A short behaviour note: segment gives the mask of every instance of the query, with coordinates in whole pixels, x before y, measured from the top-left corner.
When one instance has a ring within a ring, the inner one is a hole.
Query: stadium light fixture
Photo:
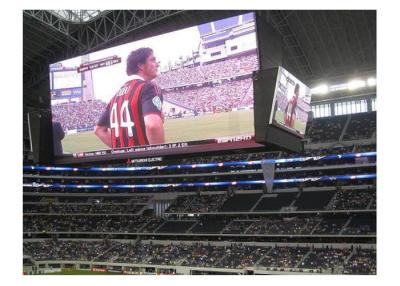
[[[363,80],[353,80],[349,82],[348,83],[348,89],[351,90],[355,90],[366,86],[366,82]]]
[[[311,89],[311,94],[327,94],[329,91],[329,89],[327,85],[325,84],[323,84],[321,85]]]
[[[373,87],[371,86],[376,86],[376,79],[374,78],[368,78],[367,83],[368,86]]]
[[[347,84],[343,84],[344,83],[340,84],[332,85],[329,87],[329,91],[332,92],[338,91],[345,90],[348,88]]]

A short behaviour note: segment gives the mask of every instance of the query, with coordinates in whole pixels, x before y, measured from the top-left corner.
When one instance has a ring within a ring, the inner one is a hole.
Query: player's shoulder
[[[145,81],[144,83],[144,87],[150,88],[154,88],[158,87],[158,85],[152,81]]]
[[[125,86],[131,86],[137,84],[145,84],[146,82],[144,80],[140,79],[130,79],[132,80],[128,80],[125,84]]]
[[[143,88],[143,92],[146,93],[150,93],[156,95],[161,95],[161,90],[159,86],[155,83],[151,81],[146,81],[144,84]]]

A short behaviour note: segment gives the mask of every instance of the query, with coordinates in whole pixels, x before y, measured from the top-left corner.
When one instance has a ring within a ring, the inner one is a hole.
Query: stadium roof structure
[[[219,19],[245,13],[249,11],[177,10],[23,10],[23,45],[24,107],[49,107],[48,84],[44,84],[47,77],[49,64],[65,59],[149,36]],[[316,84],[322,80],[343,81],[343,77],[359,76],[363,74],[376,74],[376,10],[271,10],[262,14],[264,20],[271,24],[280,35],[283,41],[283,66],[311,86]]]
[[[50,10],[49,12],[54,14],[63,19],[74,23],[79,23],[91,21],[97,18],[104,11],[100,10]]]

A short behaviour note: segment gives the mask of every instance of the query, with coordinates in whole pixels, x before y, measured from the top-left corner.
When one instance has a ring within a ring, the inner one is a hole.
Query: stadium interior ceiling
[[[245,11],[236,11],[147,10],[63,10],[61,14],[59,10],[23,10],[23,82],[24,90],[23,99],[24,114],[31,111],[50,110],[50,98],[48,94],[48,68],[49,64],[65,59],[124,43],[190,26],[197,23],[237,15]],[[353,76],[376,75],[376,11],[361,10],[357,11],[337,11],[274,10],[260,12],[263,18],[275,28],[282,37],[284,47],[283,66],[312,87],[322,81],[335,83]],[[329,99],[329,95],[325,95],[323,99]]]

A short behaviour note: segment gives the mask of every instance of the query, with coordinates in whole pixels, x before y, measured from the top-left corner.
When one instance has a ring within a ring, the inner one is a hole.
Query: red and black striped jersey
[[[144,81],[140,79],[134,79],[125,83],[113,97],[108,104],[98,123],[99,126],[105,126],[111,129],[112,148],[120,148],[136,146],[149,145],[146,135],[146,131],[144,121],[145,114],[155,113],[162,116],[162,107],[163,99],[161,89],[156,85],[150,82]]]
[[[295,116],[297,105],[297,101],[298,103],[297,97],[293,96],[289,101],[287,107],[285,115],[285,125],[290,126],[288,127],[293,127],[294,120],[296,119]]]

